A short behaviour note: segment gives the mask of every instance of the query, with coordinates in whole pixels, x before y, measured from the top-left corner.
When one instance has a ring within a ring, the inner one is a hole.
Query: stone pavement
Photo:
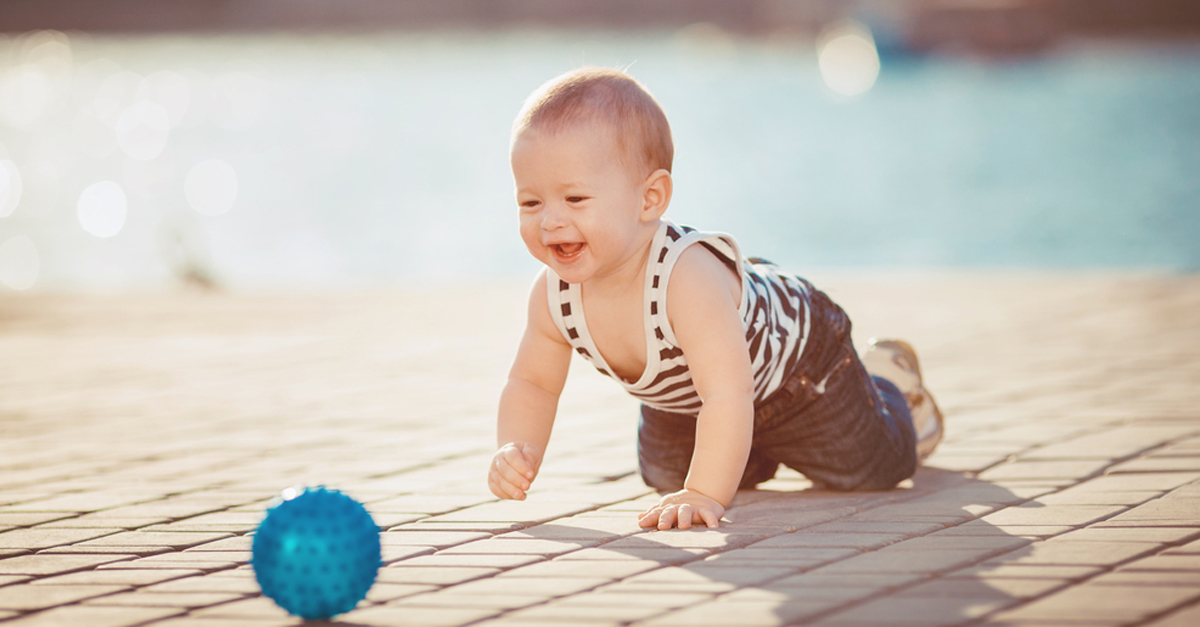
[[[948,439],[913,480],[890,492],[843,494],[818,491],[790,470],[756,491],[741,493],[720,530],[639,531],[634,515],[654,499],[636,476],[634,402],[588,367],[574,368],[545,465],[527,503],[498,502],[486,491],[485,470],[493,448],[493,410],[522,324],[524,285],[514,283],[438,290],[415,286],[383,293],[285,294],[1,295],[0,311],[0,626],[51,625],[201,627],[299,624],[259,594],[248,564],[251,535],[271,497],[290,484],[325,484],[364,500],[382,530],[385,564],[366,601],[335,625],[841,625],[1200,625],[1200,276],[979,273],[888,275],[831,273],[812,277],[852,314],[858,346],[871,334],[904,336],[918,346],[931,388],[949,417]],[[476,297],[490,304],[482,313],[468,307]]]

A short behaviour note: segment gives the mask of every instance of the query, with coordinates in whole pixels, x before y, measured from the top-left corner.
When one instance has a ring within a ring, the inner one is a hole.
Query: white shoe
[[[917,439],[917,453],[919,459],[924,460],[934,451],[944,435],[944,418],[929,392],[924,388],[916,354],[912,347],[902,340],[877,340],[872,338],[866,351],[862,357],[862,362],[870,374],[884,378],[896,385],[904,395],[912,417]]]

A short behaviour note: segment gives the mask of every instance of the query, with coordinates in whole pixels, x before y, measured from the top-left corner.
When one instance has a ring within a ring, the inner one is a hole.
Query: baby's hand
[[[500,498],[522,500],[526,499],[526,493],[535,477],[543,455],[538,447],[530,443],[514,442],[503,445],[495,454],[489,469],[488,484],[492,493]]]
[[[719,527],[719,520],[726,509],[717,501],[696,491],[684,489],[677,492],[663,496],[657,504],[639,516],[639,526],[644,527],[656,526],[661,530],[668,530],[675,526],[681,529],[688,529],[694,524],[704,523],[711,528]]]

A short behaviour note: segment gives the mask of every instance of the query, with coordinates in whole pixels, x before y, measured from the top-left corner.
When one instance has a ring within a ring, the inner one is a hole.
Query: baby
[[[837,490],[888,490],[914,473],[918,460],[931,452],[942,436],[942,415],[922,385],[917,358],[904,341],[874,341],[861,361],[851,342],[851,323],[842,309],[808,282],[761,259],[745,258],[732,236],[676,225],[663,217],[671,200],[673,145],[667,118],[654,98],[634,79],[618,70],[583,68],[552,79],[529,96],[514,124],[510,154],[522,238],[529,252],[546,266],[537,278],[529,298],[526,328],[498,408],[498,448],[489,470],[489,488],[499,498],[523,500],[542,462],[573,351],[579,354],[642,402],[638,436],[639,468],[645,482],[664,496],[638,519],[642,527],[686,529],[697,523],[715,527],[739,488],[750,488],[773,477],[780,463],[801,472],[819,486]]]

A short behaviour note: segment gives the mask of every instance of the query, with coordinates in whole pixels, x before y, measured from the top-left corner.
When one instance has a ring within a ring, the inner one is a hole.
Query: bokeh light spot
[[[123,189],[118,183],[111,181],[101,181],[86,188],[80,196],[77,207],[80,224],[88,233],[101,238],[111,237],[119,233],[125,222],[127,211],[127,200]]]
[[[246,73],[236,72],[219,77],[214,83],[210,114],[213,121],[219,127],[231,130],[247,130],[258,126],[267,112],[269,103],[268,90],[265,81]]]
[[[82,152],[93,157],[102,158],[110,155],[117,149],[117,138],[113,129],[97,116],[92,106],[87,106],[80,109],[75,118],[72,128],[75,144]]]
[[[212,216],[223,214],[231,208],[236,198],[238,190],[238,182],[236,173],[230,165],[220,159],[210,159],[197,164],[189,171],[184,184],[186,198],[190,206],[201,214]]]
[[[117,143],[124,152],[132,158],[143,161],[151,160],[161,154],[168,140],[170,125],[170,116],[162,106],[154,102],[140,101],[127,108],[120,116],[116,124]]]
[[[40,261],[37,249],[32,240],[24,235],[19,235],[0,244],[0,281],[10,288],[17,290],[25,290],[31,287],[35,283],[39,273]]]
[[[40,119],[53,100],[53,86],[48,76],[33,64],[15,67],[9,70],[0,77],[0,111],[9,124],[17,128],[27,129]]]
[[[21,199],[23,188],[21,175],[14,162],[10,160],[0,160],[0,218],[10,216],[17,207]]]
[[[187,113],[191,96],[191,90],[188,80],[182,75],[176,72],[164,70],[149,75],[142,80],[137,90],[137,99],[152,102],[161,106],[168,114],[170,126],[174,127],[182,121]]]
[[[856,96],[869,91],[876,82],[880,69],[880,61],[873,37],[866,27],[856,22],[843,22],[831,26],[824,30],[818,40],[818,62],[821,75],[826,85],[833,91],[843,96]]]

